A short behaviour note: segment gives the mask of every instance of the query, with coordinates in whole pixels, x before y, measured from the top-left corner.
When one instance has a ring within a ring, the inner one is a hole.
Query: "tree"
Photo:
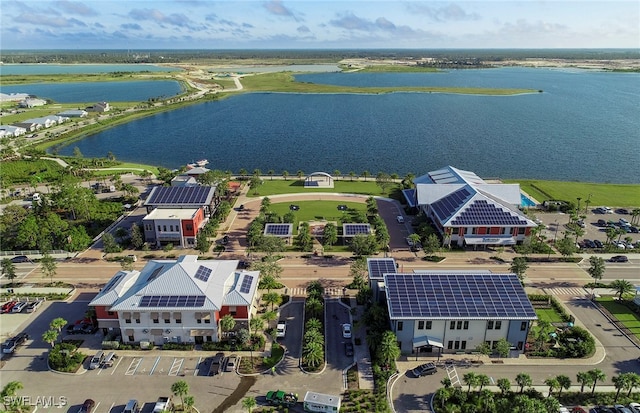
[[[510,268],[511,272],[516,274],[520,280],[520,281],[524,283],[524,279],[525,273],[529,266],[525,258],[523,257],[515,257],[512,262]]]
[[[612,377],[612,381],[616,390],[616,394],[614,399],[614,403],[616,403],[618,399],[620,393],[623,389],[627,388],[628,376],[627,377],[624,373],[619,375],[615,376]]]
[[[270,177],[270,180],[273,180],[273,176],[275,173],[276,172],[272,169],[269,169],[267,172],[267,173]]]
[[[57,269],[57,264],[55,260],[49,253],[45,253],[42,258],[40,262],[41,266],[41,271],[45,277],[49,277],[51,282],[56,273]]]
[[[490,380],[489,376],[488,376],[484,374],[479,374],[478,377],[478,381],[479,387],[480,385],[479,391],[482,391],[484,386],[491,384],[491,380]]]
[[[554,390],[559,389],[560,385],[558,381],[555,377],[549,377],[551,378],[547,378],[544,382],[549,388],[549,392],[547,397],[551,396]]]
[[[361,175],[364,179],[365,182],[370,175],[371,175],[369,171],[368,170],[364,170]]]
[[[49,330],[42,334],[42,338],[45,342],[49,343],[52,347],[53,348],[56,341],[57,341],[59,333],[55,330]]]
[[[213,243],[209,240],[207,235],[205,231],[199,231],[196,237],[196,249],[201,253],[199,254],[204,254],[208,252],[212,244]]]
[[[59,334],[62,330],[67,324],[67,320],[63,318],[59,317],[54,319],[50,322],[50,328],[59,332]]]
[[[555,246],[558,251],[564,256],[570,256],[574,254],[577,250],[575,241],[569,237],[564,237],[556,242]]]
[[[479,375],[473,372],[470,372],[463,375],[463,381],[468,387],[467,394],[469,394],[472,387],[475,389],[479,384]]]
[[[263,319],[268,323],[277,319],[278,317],[278,316],[277,312],[273,311],[266,311],[262,316]]]
[[[109,233],[105,233],[102,237],[103,249],[105,253],[106,254],[120,252],[121,250],[120,246],[117,243],[113,235]]]
[[[603,258],[594,256],[591,256],[589,259],[590,266],[587,270],[590,276],[594,279],[594,283],[598,283],[603,278],[605,270],[605,263]]]
[[[440,249],[440,241],[437,235],[435,234],[429,234],[426,238],[423,247],[424,252],[429,255],[432,255]]]
[[[581,385],[580,393],[584,392],[584,387],[592,384],[593,380],[591,376],[588,372],[578,372],[576,376],[578,381]]]
[[[589,374],[592,381],[592,389],[591,394],[592,396],[595,392],[595,388],[597,384],[598,381],[603,381],[606,379],[606,375],[601,370],[597,369],[593,369],[586,372]]]
[[[440,400],[440,407],[444,409],[447,400],[451,397],[451,392],[448,387],[442,387],[437,390],[435,394],[435,400]]]
[[[371,255],[375,253],[377,249],[378,245],[375,236],[371,235],[358,234],[353,237],[351,241],[351,249],[354,255],[358,256],[362,256]]]
[[[315,297],[311,297],[306,300],[305,305],[305,309],[307,314],[311,317],[319,317],[322,312],[324,307],[322,301]]]
[[[220,328],[223,332],[227,332],[233,330],[236,324],[236,322],[232,315],[228,314],[227,314],[220,319]]]
[[[183,380],[181,380],[174,382],[171,386],[171,390],[174,396],[179,396],[181,400],[181,407],[185,408],[184,407],[185,403],[184,402],[184,397],[188,394],[189,390],[189,386],[187,382]]]
[[[4,258],[1,262],[1,268],[2,266],[1,274],[6,277],[9,281],[11,286],[13,286],[13,282],[17,275],[16,274],[16,268],[13,262],[8,258]]]
[[[134,268],[134,257],[128,255],[121,258],[120,262],[121,268],[126,271],[132,271]]]
[[[262,331],[264,327],[264,320],[258,317],[253,317],[249,322],[249,326],[251,330],[255,333],[259,331]]]
[[[1,401],[5,407],[5,411],[10,411],[11,403],[13,398],[17,397],[17,391],[24,388],[22,383],[18,381],[11,381],[6,384],[0,394]]]
[[[394,185],[390,175],[382,172],[381,172],[377,174],[376,179],[376,184],[380,187],[382,192],[385,193],[389,190],[388,189]]]
[[[520,373],[516,376],[515,381],[520,388],[520,394],[522,394],[524,390],[524,387],[528,387],[532,385],[532,381],[531,376],[525,373]]]
[[[511,384],[509,379],[507,378],[501,378],[497,380],[497,385],[503,395],[508,391],[510,390]]]
[[[306,331],[315,330],[320,331],[322,328],[322,324],[319,319],[315,318],[310,318],[305,324],[305,329]]]
[[[630,281],[617,279],[609,284],[609,288],[615,291],[618,296],[618,300],[622,300],[622,296],[631,293],[636,290],[634,286]]]
[[[504,358],[508,356],[511,347],[511,343],[510,343],[504,338],[502,338],[497,341],[495,348],[499,356]]]
[[[255,408],[257,404],[255,397],[249,396],[245,397],[242,401],[242,406],[250,413],[252,412],[253,408]]]
[[[135,223],[133,223],[130,228],[129,233],[130,242],[135,249],[141,249],[144,243],[144,238],[141,230],[139,226]]]
[[[398,346],[397,338],[395,334],[391,331],[385,331],[382,336],[381,340],[378,346],[377,353],[378,359],[384,363],[389,365],[396,360],[400,355],[400,349]]]
[[[349,275],[353,277],[353,280],[349,286],[350,288],[355,289],[361,290],[368,285],[368,270],[366,261],[362,258],[353,261],[350,267],[350,273]]]
[[[192,411],[195,401],[194,396],[190,395],[184,397],[184,408],[183,410],[190,412]]]
[[[287,170],[283,170],[282,175],[285,181],[288,180],[289,172]]]
[[[301,178],[305,175],[304,174],[303,170],[298,170],[296,173],[296,174],[298,178],[299,179],[303,179]]]
[[[324,348],[323,344],[316,341],[309,341],[304,345],[303,350],[303,358],[307,365],[312,367],[316,367],[324,362]]]
[[[282,298],[280,294],[277,292],[268,292],[262,295],[262,301],[267,305],[271,305],[271,310],[274,310],[274,306],[278,305],[282,302]]]
[[[327,223],[324,228],[323,235],[323,245],[328,246],[334,245],[338,240],[338,233],[336,225],[333,223]]]

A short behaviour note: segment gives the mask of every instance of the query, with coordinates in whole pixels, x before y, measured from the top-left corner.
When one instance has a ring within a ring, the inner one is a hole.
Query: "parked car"
[[[630,226],[629,228],[631,233],[639,233],[640,231],[637,227],[633,226]]]
[[[596,248],[602,248],[604,247],[603,243],[599,240],[595,240],[593,241],[596,246]]]
[[[44,300],[38,300],[30,302],[29,302],[26,308],[26,312],[29,313],[36,311],[42,304]]]
[[[215,356],[211,358],[211,363],[209,371],[209,376],[219,375],[222,371],[222,367],[225,360],[224,353],[220,352],[215,355]]]
[[[624,255],[615,255],[617,256],[613,256],[608,260],[611,262],[628,262],[628,257]]]
[[[0,313],[7,313],[11,312],[13,307],[14,307],[17,302],[18,301],[10,301],[6,303],[2,305],[2,306],[0,309]]]
[[[92,412],[95,407],[95,401],[91,399],[86,399],[81,407],[78,412],[79,413],[92,413]]]
[[[296,211],[300,209],[299,205],[291,204],[289,207],[290,210],[292,211]]]
[[[619,208],[615,210],[616,213],[625,215],[629,214],[629,211],[627,209],[621,208]]]
[[[349,357],[352,357],[354,354],[354,347],[352,343],[351,342],[347,342],[346,344],[345,342],[345,355]]]
[[[633,413],[631,410],[623,405],[618,404],[614,406],[614,407],[618,413]]]
[[[12,307],[11,312],[14,313],[20,313],[27,307],[28,303],[26,302],[18,302]]]
[[[588,239],[584,239],[583,241],[585,246],[585,248],[596,248],[596,244],[592,240]]]
[[[2,353],[7,354],[11,354],[15,352],[17,348],[25,343],[29,339],[29,335],[26,333],[19,333],[19,334],[5,341],[2,345]]]
[[[11,260],[12,263],[24,263],[31,262],[31,261],[28,257],[24,255],[20,255],[20,256],[13,257]]]
[[[342,332],[343,338],[350,339],[352,336],[351,325],[347,323],[343,324],[342,325]]]
[[[238,356],[234,354],[229,356],[226,362],[225,367],[225,372],[233,372],[235,371],[238,360]]]
[[[635,413],[640,413],[640,403],[633,402],[629,404],[629,408]]]
[[[284,338],[286,335],[286,327],[287,329],[286,321],[282,320],[281,320],[279,321],[278,321],[276,329],[276,337],[280,338]]]
[[[398,215],[396,218],[397,222],[400,224],[404,223],[404,217],[402,215]]]
[[[607,224],[605,220],[601,219],[599,219],[596,224],[597,226],[601,227],[605,227]]]
[[[571,413],[587,413],[587,410],[579,406],[577,406],[570,409]]]
[[[594,209],[591,211],[597,214],[605,214],[606,212],[606,210],[602,207],[598,207]]]
[[[434,363],[427,363],[418,366],[412,370],[413,375],[416,377],[420,377],[433,374],[437,372],[437,368]]]

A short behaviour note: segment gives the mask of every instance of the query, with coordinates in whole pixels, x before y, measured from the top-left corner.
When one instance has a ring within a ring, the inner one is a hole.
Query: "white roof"
[[[197,212],[198,212],[199,208],[188,208],[184,209],[172,208],[164,209],[166,208],[156,208],[151,212],[144,217],[144,219],[174,219],[178,220],[187,219],[193,218]]]

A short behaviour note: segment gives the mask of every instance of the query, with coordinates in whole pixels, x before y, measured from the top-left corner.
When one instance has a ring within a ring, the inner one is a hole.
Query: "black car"
[[[95,403],[94,400],[90,399],[86,399],[78,412],[79,413],[91,413],[95,407]]]
[[[348,209],[347,205],[341,204],[337,206],[337,209],[341,211],[346,211]]]
[[[24,263],[31,262],[31,261],[28,257],[24,255],[20,255],[20,256],[13,257],[11,260],[12,263]]]
[[[639,233],[640,231],[637,227],[633,226],[632,226],[630,227],[629,228],[631,233]]]
[[[608,224],[607,223],[605,220],[601,219],[600,219],[598,220],[596,225],[600,227],[604,227]]]
[[[211,363],[209,371],[209,376],[213,376],[218,375],[222,372],[222,367],[224,362],[225,356],[224,358],[224,353],[220,352],[215,355],[215,356],[211,358]]]
[[[618,256],[613,256],[608,260],[611,262],[628,262],[628,257],[623,255],[616,255]]]
[[[629,214],[629,211],[627,209],[621,208],[620,209],[616,209],[615,211],[617,214],[621,214],[625,215]]]
[[[348,342],[346,343],[345,344],[345,355],[349,357],[353,356],[354,354],[354,347],[352,343]]]
[[[603,243],[599,240],[595,240],[593,241],[597,249],[598,248],[602,248],[604,247]]]
[[[437,372],[437,368],[434,363],[427,363],[418,366],[412,370],[412,372],[415,377],[419,377],[427,375],[435,374]]]

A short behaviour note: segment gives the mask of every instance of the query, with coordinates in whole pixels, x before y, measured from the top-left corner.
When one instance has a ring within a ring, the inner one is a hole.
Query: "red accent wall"
[[[516,227],[512,229],[512,236],[517,236],[518,234],[518,228]]]
[[[233,317],[236,319],[248,319],[248,307],[246,306],[236,306],[236,315]],[[221,318],[228,314],[230,314],[229,310],[229,306],[223,306],[220,311],[218,315],[219,318]]]
[[[527,236],[531,235],[531,229],[533,228],[528,227],[526,228],[525,229],[525,236]]]
[[[499,227],[491,227],[490,230],[490,234],[495,235],[500,235],[501,233],[501,228]]]
[[[197,236],[198,229],[204,219],[204,213],[202,208],[200,208],[192,219],[181,220],[182,231],[184,236]],[[187,230],[187,224],[191,224],[192,228],[191,230]]]
[[[116,313],[115,311],[112,315],[108,314],[109,308],[110,307],[104,306],[96,306],[95,308],[96,314],[96,318],[99,319],[118,319],[117,311]]]
[[[465,235],[464,234],[465,229],[466,228],[460,227],[458,231],[458,235],[461,236]]]
[[[485,227],[478,227],[477,233],[481,235],[486,234],[487,234],[487,228]]]

